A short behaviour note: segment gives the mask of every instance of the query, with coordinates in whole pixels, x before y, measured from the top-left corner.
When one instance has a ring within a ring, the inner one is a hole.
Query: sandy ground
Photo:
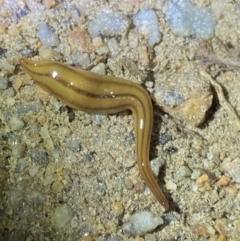
[[[150,159],[160,157],[166,163],[161,168],[159,178],[171,206],[167,214],[145,185],[139,173],[135,153],[134,120],[130,112],[123,112],[116,115],[98,116],[68,109],[63,104],[41,90],[19,66],[17,61],[25,52],[29,58],[41,59],[49,57],[61,62],[71,63],[74,52],[68,42],[68,33],[76,26],[86,27],[88,23],[99,12],[106,8],[112,11],[121,11],[130,18],[140,9],[154,9],[158,15],[162,38],[161,42],[152,49],[144,48],[144,39],[141,43],[141,49],[145,49],[144,59],[139,53],[139,49],[129,49],[127,36],[117,36],[120,50],[117,57],[106,54],[89,53],[90,67],[82,66],[88,70],[98,62],[105,64],[107,74],[125,78],[140,83],[151,92],[155,83],[153,76],[157,74],[164,75],[176,72],[190,62],[209,73],[223,88],[225,97],[236,111],[240,113],[239,88],[239,43],[238,28],[240,24],[239,15],[239,2],[224,0],[222,11],[214,13],[217,20],[217,24],[214,38],[206,41],[192,37],[184,38],[173,35],[163,16],[169,1],[124,1],[120,4],[116,1],[70,1],[66,3],[50,1],[17,1],[11,4],[8,0],[0,2],[3,7],[0,16],[0,32],[1,52],[7,51],[1,54],[1,78],[7,80],[7,86],[0,90],[0,168],[0,240],[144,240],[151,240],[146,237],[129,237],[123,233],[122,227],[134,213],[147,210],[164,218],[164,224],[151,232],[157,240],[239,240],[240,228],[240,182],[239,135],[237,121],[220,103],[218,94],[213,86],[213,104],[206,117],[206,121],[198,127],[189,126],[154,107],[154,125],[151,144]],[[57,47],[43,47],[38,37],[37,30],[38,23],[43,21],[50,23],[53,30],[59,37],[60,43]],[[57,208],[64,204],[69,204],[71,220],[61,228],[54,227],[53,215]],[[79,20],[73,20],[68,10],[68,5],[75,6],[81,13]],[[137,73],[131,68],[123,68],[124,57],[137,66]],[[23,126],[15,129],[11,124],[12,116],[23,122]],[[27,9],[25,16],[15,17],[19,9]],[[200,5],[211,7],[211,1],[196,1]],[[165,144],[161,144],[160,140],[168,135],[172,138]]]

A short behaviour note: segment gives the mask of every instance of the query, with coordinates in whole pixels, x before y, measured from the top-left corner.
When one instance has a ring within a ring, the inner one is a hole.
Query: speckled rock
[[[56,208],[51,218],[51,222],[53,226],[57,229],[62,228],[69,223],[73,216],[73,212],[72,207],[68,204],[66,203]]]
[[[12,116],[10,119],[10,123],[11,129],[12,131],[16,131],[22,129],[24,125],[24,122],[16,115]]]
[[[90,53],[90,52],[94,51],[94,46],[92,45],[92,41],[87,31],[82,27],[76,27],[70,32],[68,37],[68,41],[73,51],[74,50],[78,50],[84,52]]]
[[[129,20],[126,16],[121,13],[99,13],[96,18],[89,23],[88,28],[89,33],[93,36],[98,36],[96,35],[102,34],[105,36],[123,35],[126,32],[130,25],[130,21]]]
[[[164,76],[156,74],[155,76],[156,80],[156,85],[154,93],[153,98],[160,107],[164,111],[168,113],[174,117],[183,121],[189,125],[194,126],[198,126],[204,122],[208,109],[212,106],[213,94],[209,82],[204,78],[200,75],[198,69],[194,65],[190,63],[186,63],[182,69],[178,70],[175,74],[171,74],[170,76],[164,75]]]
[[[222,166],[222,168],[225,172],[229,174],[229,175],[235,182],[240,183],[240,159],[238,156],[237,158],[233,160],[229,159],[224,160],[224,161],[221,166]]]
[[[141,211],[143,212],[136,213],[130,218],[128,222],[123,225],[123,229],[125,233],[131,236],[142,235],[154,229],[158,226],[162,224],[163,224],[163,219],[159,216],[155,216],[151,213],[147,211]]]

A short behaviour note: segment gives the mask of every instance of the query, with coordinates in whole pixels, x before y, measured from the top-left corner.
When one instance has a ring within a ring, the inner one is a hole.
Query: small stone
[[[184,67],[175,73],[168,76],[168,74],[163,75],[159,73],[155,73],[156,84],[155,89],[153,95],[153,100],[160,106],[162,110],[168,113],[174,117],[179,119],[192,126],[198,126],[203,123],[206,117],[207,112],[212,105],[213,95],[210,84],[204,77],[200,75],[199,70],[195,65],[189,62],[184,63]]]
[[[88,26],[88,30],[91,35],[95,37],[101,34],[105,36],[109,36],[122,35],[126,32],[130,25],[130,22],[128,18],[124,15],[120,13],[99,13],[96,18],[90,22]]]
[[[90,235],[85,235],[83,239],[83,241],[93,241],[94,240],[92,236]]]
[[[149,45],[152,46],[160,42],[161,36],[159,29],[159,21],[155,11],[151,10],[147,10],[145,11],[141,11],[134,15],[133,18],[133,22],[136,27],[141,34],[147,39]]]
[[[67,143],[67,147],[71,150],[75,152],[77,152],[81,151],[81,144],[80,140],[72,140]]]
[[[93,47],[91,38],[86,30],[82,27],[76,27],[69,33],[68,40],[70,47],[71,45],[72,50],[78,50],[82,52],[85,52],[90,53],[94,51],[94,45]]]
[[[208,175],[206,174],[204,174],[197,179],[197,183],[199,187],[203,187],[204,185],[210,181]]]
[[[115,38],[111,38],[108,42],[108,46],[110,50],[111,54],[112,57],[116,57],[118,55],[119,51],[120,50],[119,45],[116,39]]]
[[[54,54],[54,50],[49,46],[44,46],[44,45],[40,47],[38,51],[39,52],[39,56],[40,56],[42,60],[48,60],[52,59]]]
[[[44,0],[43,2],[45,7],[48,9],[55,6],[57,3],[55,0]]]
[[[123,225],[123,232],[131,236],[142,235],[143,235],[153,230],[158,226],[164,223],[162,218],[159,216],[155,216],[151,213],[147,211],[141,211],[143,212],[136,213],[130,218],[128,222]]]
[[[12,152],[12,156],[15,158],[19,158],[23,157],[23,156],[25,152],[25,145],[21,144],[22,143],[17,143],[17,144],[13,146]]]
[[[14,75],[16,76],[12,76],[10,79],[10,82],[12,82],[12,85],[15,91],[16,91],[20,88],[22,84],[22,80],[20,76]]]
[[[1,79],[0,80],[0,89],[4,90],[5,89],[7,88],[8,84],[8,83],[7,79],[3,79],[5,78]]]
[[[72,64],[79,65],[83,67],[87,67],[90,63],[90,58],[88,53],[84,53],[80,51],[76,50],[78,51],[75,51],[71,54],[70,59],[70,63]]]
[[[229,174],[229,175],[235,182],[240,183],[240,167],[239,162],[240,164],[240,158],[237,158],[233,160],[226,159],[222,164],[222,169]]]
[[[50,157],[48,153],[43,151],[39,151],[38,149],[34,148],[33,148],[29,150],[29,154],[30,156],[32,161],[40,165],[41,166],[47,166],[48,162],[49,164],[50,158]]]
[[[191,176],[191,171],[188,167],[184,166],[183,166],[179,168],[178,172],[181,177],[186,177]]]
[[[52,189],[56,192],[59,193],[64,189],[64,185],[60,182],[59,181],[55,181],[52,185]]]
[[[51,218],[51,222],[53,226],[57,229],[63,228],[65,226],[70,222],[73,216],[73,212],[72,207],[68,204],[66,203],[56,208]]]
[[[194,234],[199,236],[203,236],[207,234],[207,230],[205,226],[202,224],[196,224],[192,226],[192,230]]]
[[[176,191],[177,187],[177,185],[172,181],[170,180],[166,182],[166,188],[169,190]]]
[[[106,75],[106,67],[104,63],[100,63],[98,64],[91,69],[91,72],[98,73],[96,74]],[[103,116],[105,115],[97,115],[97,114],[94,116]],[[106,117],[106,115],[104,116]]]
[[[23,128],[24,124],[24,122],[17,116],[15,115],[11,117],[9,122],[10,124],[11,130],[13,131],[17,131]]]
[[[231,181],[231,180],[228,176],[222,175],[224,176],[221,176],[219,180],[217,182],[217,186],[219,187],[223,187],[228,185]]]
[[[146,234],[144,238],[146,238],[143,240],[148,241],[156,241],[156,239],[155,235],[151,234]]]
[[[161,135],[159,140],[160,144],[164,145],[170,141],[172,140],[172,135],[165,133],[161,134]]]
[[[20,115],[24,115],[29,112],[32,111],[34,113],[38,113],[42,108],[42,104],[39,102],[35,102],[37,103],[27,104],[23,104],[18,107],[17,112]]]
[[[51,29],[46,22],[43,22],[39,24],[39,30],[38,35],[43,45],[52,47],[60,45],[59,44],[59,40],[57,34],[54,33]]]
[[[153,172],[156,177],[159,175],[160,168],[164,165],[165,161],[163,158],[159,157],[156,158],[152,160],[151,160],[150,164],[151,162],[151,167]]]
[[[111,205],[111,207],[112,211],[118,215],[122,213],[123,213],[124,209],[121,203],[119,202],[113,202]]]
[[[32,177],[33,177],[37,174],[39,169],[39,165],[38,165],[34,163],[28,170],[29,175]]]

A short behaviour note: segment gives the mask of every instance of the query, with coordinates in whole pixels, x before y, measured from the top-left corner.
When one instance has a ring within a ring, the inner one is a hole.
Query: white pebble
[[[108,42],[108,46],[110,50],[112,57],[116,57],[119,52],[119,45],[116,39],[115,38],[111,38]]]
[[[166,18],[169,25],[174,34],[181,36],[190,36],[192,35],[201,38],[205,39],[209,39],[213,37],[215,31],[216,21],[214,17],[208,8],[204,7],[200,8],[195,5],[191,0],[183,0],[175,1],[171,0],[168,8],[166,12]]]
[[[158,18],[156,14],[153,10],[148,10],[146,11],[142,11],[133,16],[133,22],[136,27],[140,33],[144,35],[148,40],[148,44],[151,46],[152,46],[160,42],[161,38],[161,35],[159,29]]]
[[[73,216],[73,212],[72,207],[68,204],[64,204],[56,208],[51,219],[51,222],[53,226],[57,229],[62,228],[69,223]]]
[[[156,241],[156,237],[152,234],[146,234],[144,238],[145,238],[145,241]]]
[[[12,131],[19,130],[23,128],[24,124],[24,122],[17,116],[15,115],[11,117],[10,120],[10,126]]]
[[[173,182],[170,180],[166,182],[166,188],[169,190],[176,191],[177,187],[177,185]]]
[[[89,23],[88,28],[88,32],[93,36],[97,36],[100,34],[104,34],[102,35],[106,36],[122,35],[126,32],[130,25],[130,22],[128,18],[124,15],[120,13],[100,13],[96,18]]]
[[[54,33],[50,28],[46,22],[41,22],[39,26],[39,31],[38,35],[40,39],[42,44],[46,46],[51,46],[51,47],[60,45],[59,44],[59,40],[57,34]]]
[[[183,166],[179,168],[178,172],[181,177],[186,177],[191,176],[191,171],[188,167],[184,166]]]
[[[157,227],[158,226],[164,223],[162,218],[159,216],[155,216],[151,213],[147,211],[143,211],[133,215],[129,220],[128,222],[123,225],[123,229],[126,234],[133,236],[146,234],[146,233],[151,231]]]
[[[33,177],[37,174],[39,169],[39,165],[35,164],[34,164],[29,168],[28,172],[31,177]]]
[[[239,184],[240,182],[240,158],[237,158],[233,160],[228,159],[224,160],[224,162],[222,164],[222,169],[229,174],[229,175],[233,180]]]
[[[106,67],[104,63],[100,63],[98,64],[91,69],[91,72],[98,73],[96,74],[106,75]]]
[[[151,167],[153,172],[156,177],[158,176],[160,168],[164,165],[165,161],[163,158],[159,157],[156,158],[152,160],[151,160],[150,164],[151,162]]]

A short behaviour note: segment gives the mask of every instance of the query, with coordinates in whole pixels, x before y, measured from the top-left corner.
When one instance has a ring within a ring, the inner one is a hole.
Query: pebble
[[[161,145],[165,145],[167,143],[172,140],[172,135],[166,133],[162,133],[164,134],[161,134],[159,141]]]
[[[74,51],[70,56],[70,64],[79,65],[82,67],[87,67],[90,63],[90,58],[88,53],[84,53],[80,51]]]
[[[91,38],[86,30],[82,27],[76,27],[69,33],[68,40],[70,47],[71,45],[72,50],[78,50],[84,52],[90,53],[94,51],[94,46],[93,46]]]
[[[29,150],[29,154],[30,156],[32,161],[40,165],[41,166],[47,166],[48,162],[49,164],[50,158],[50,157],[48,153],[43,151],[39,151],[38,149],[34,148],[33,148]]]
[[[192,172],[191,171],[188,167],[184,166],[180,167],[178,171],[179,175],[179,176],[183,177],[187,177],[191,176]]]
[[[151,213],[147,211],[141,211],[143,212],[136,213],[131,217],[127,223],[124,223],[123,228],[124,233],[125,233],[131,236],[142,235],[143,235],[153,230],[158,226],[164,223],[162,218],[159,216],[155,216]]]
[[[122,213],[123,213],[124,209],[123,205],[119,202],[115,201],[116,202],[111,203],[111,208],[114,213],[118,215]]]
[[[81,144],[80,140],[72,140],[67,143],[67,147],[71,150],[75,152],[77,152],[81,151]]]
[[[206,184],[204,183],[208,183],[210,180],[209,181],[209,176],[206,174],[204,174],[200,176],[197,180],[198,181],[196,181],[199,187],[202,187]]]
[[[38,165],[34,163],[33,163],[29,169],[28,168],[28,172],[30,176],[31,177],[37,176],[35,175],[38,173],[39,169],[39,165]]]
[[[6,71],[9,73],[13,73],[15,68],[14,65],[10,64],[6,58],[5,57],[1,57],[3,58],[0,58],[0,67],[1,71],[5,70]]]
[[[130,22],[128,18],[124,15],[120,13],[99,13],[96,18],[89,23],[88,27],[88,31],[91,35],[95,37],[101,34],[105,36],[123,35],[128,29],[130,25]]]
[[[156,158],[152,160],[151,160],[150,164],[151,162],[151,167],[153,172],[156,177],[159,175],[160,168],[164,165],[165,161],[163,158],[159,157]]]
[[[177,2],[171,0],[168,8],[166,12],[166,18],[169,25],[174,34],[181,36],[193,36],[205,39],[209,39],[213,37],[215,31],[216,21],[214,17],[208,8],[204,7],[200,8],[195,5],[195,3],[190,0],[181,0]]]
[[[23,104],[18,107],[17,112],[20,115],[24,115],[29,112],[32,111],[34,113],[38,113],[42,108],[43,107],[41,103],[40,102],[36,102],[36,103],[27,104]]]
[[[147,241],[156,241],[156,239],[155,235],[151,234],[147,234],[144,236],[144,240]]]
[[[216,184],[217,184],[218,187],[223,187],[228,185],[231,181],[231,180],[228,176],[224,175],[222,176],[221,176],[219,180],[218,180]]]
[[[66,203],[56,208],[51,218],[51,224],[57,229],[63,228],[65,226],[70,222],[73,216],[73,212],[72,207],[68,204]]]
[[[12,156],[15,158],[19,158],[23,157],[23,156],[25,152],[25,145],[21,144],[22,143],[17,143],[17,144],[13,146],[12,152]]]
[[[159,29],[159,23],[158,18],[154,10],[147,10],[145,11],[141,11],[134,15],[133,18],[133,22],[140,34],[141,33],[147,39],[148,43],[151,47],[160,42],[161,38],[161,35]]]
[[[15,115],[11,117],[9,122],[10,124],[11,130],[13,131],[17,131],[23,128],[24,124],[24,122],[16,115]]]
[[[45,46],[49,46],[51,47],[58,46],[59,44],[59,40],[57,34],[54,33],[51,29],[46,22],[43,22],[39,24],[38,31],[38,35],[42,44]]]
[[[222,164],[222,167],[223,171],[224,171],[229,174],[229,175],[236,183],[240,183],[240,167],[239,162],[240,164],[240,158],[237,157],[237,158],[233,160],[227,159],[224,160]]]
[[[7,88],[8,84],[8,83],[7,79],[3,78],[1,78],[0,81],[0,89],[5,90]]]
[[[40,47],[38,51],[39,53],[39,58],[40,56],[42,60],[49,60],[53,58],[54,54],[54,50],[49,46],[44,46],[44,45]]]
[[[203,123],[206,117],[207,112],[212,105],[213,95],[210,84],[205,78],[201,76],[196,66],[191,63],[186,62],[183,67],[173,74],[170,74],[167,78],[161,75],[155,74],[156,84],[153,96],[154,101],[160,106],[163,111],[168,113],[172,116],[186,123],[191,126],[198,126]]]
[[[166,182],[166,187],[167,189],[172,191],[176,191],[177,187],[177,185],[172,181],[170,180]]]
[[[98,73],[96,74],[106,75],[106,67],[104,63],[100,63],[98,64],[91,69],[91,72]],[[105,115],[95,114],[95,116],[103,116]],[[106,120],[106,117],[105,118]]]
[[[118,42],[115,38],[111,38],[110,40],[109,38],[108,44],[107,42],[112,57],[116,57],[118,54],[120,50]]]

